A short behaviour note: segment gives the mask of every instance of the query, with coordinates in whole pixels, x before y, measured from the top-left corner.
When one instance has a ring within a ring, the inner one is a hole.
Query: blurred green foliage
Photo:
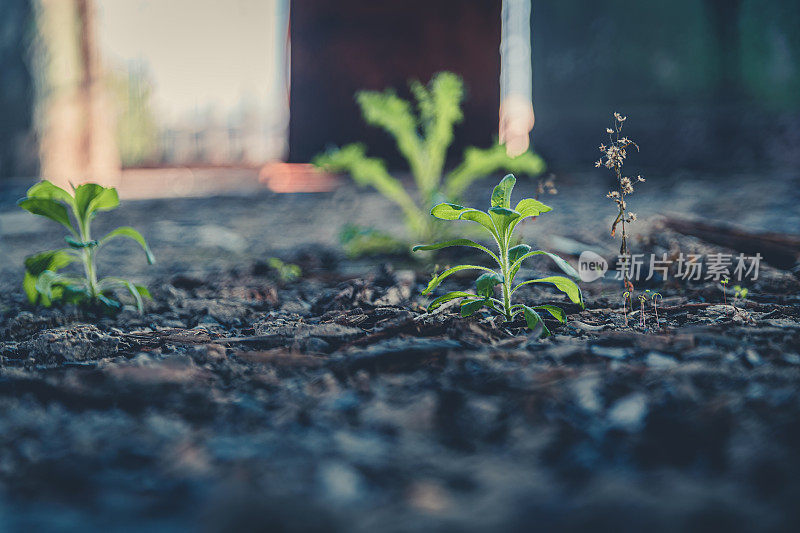
[[[122,166],[131,166],[147,162],[155,156],[158,148],[158,126],[151,103],[152,91],[152,85],[143,68],[132,67],[125,73],[109,73],[107,82],[118,108],[117,127],[117,140],[119,148]]]
[[[454,126],[463,120],[461,105],[464,94],[463,82],[459,76],[449,72],[443,72],[434,76],[427,86],[415,80],[410,82],[410,89],[416,100],[416,113],[412,104],[389,89],[382,92],[364,91],[357,93],[356,98],[366,123],[384,129],[395,139],[398,150],[407,162],[416,186],[416,191],[408,191],[400,180],[390,174],[383,160],[367,156],[364,145],[356,143],[332,149],[314,158],[313,164],[327,171],[349,173],[358,185],[373,187],[402,209],[410,236],[416,239],[430,239],[442,235],[442,227],[429,216],[430,208],[445,200],[455,201],[473,181],[499,171],[512,171],[518,174],[532,176],[540,174],[545,168],[544,160],[530,151],[514,158],[507,156],[504,147],[497,145],[484,149],[472,147],[466,149],[462,163],[449,173],[443,172],[448,149],[452,143]]]

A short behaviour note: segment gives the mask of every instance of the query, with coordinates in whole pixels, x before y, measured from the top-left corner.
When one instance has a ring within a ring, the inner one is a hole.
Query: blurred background
[[[356,90],[395,87],[405,97],[409,77],[427,81],[433,73],[447,69],[460,74],[466,82],[465,121],[457,127],[453,157],[469,145],[488,146],[497,135],[501,100],[516,90],[532,101],[536,118],[531,144],[555,172],[590,168],[612,111],[630,115],[629,134],[646,148],[636,162],[665,174],[686,170],[736,171],[795,168],[800,159],[800,3],[792,0],[680,0],[641,2],[626,0],[506,0],[407,0],[400,5],[391,1],[323,0],[1,0],[0,13],[0,180],[30,179],[42,176],[64,183],[91,180],[120,186],[129,197],[246,187],[262,181],[291,190],[315,189],[304,163],[328,145],[363,140],[375,154],[400,167],[391,139],[379,130],[365,126],[352,95]]]

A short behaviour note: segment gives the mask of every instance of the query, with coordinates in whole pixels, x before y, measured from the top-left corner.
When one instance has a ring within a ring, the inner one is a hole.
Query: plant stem
[[[95,265],[95,247],[87,247],[82,250],[81,258],[83,263],[91,298],[95,298],[99,296],[98,283]],[[82,242],[87,243],[91,241],[91,235],[88,221],[80,221],[79,226],[81,238]]]
[[[499,243],[501,263],[501,269],[503,280],[503,293],[504,313],[507,321],[512,321],[510,294],[511,288],[510,269],[507,247],[502,244],[504,243]]]
[[[624,297],[623,300],[624,317],[625,321],[625,325],[626,329],[628,326],[627,309],[627,297]]]
[[[620,200],[621,243],[620,254],[621,258],[630,257],[628,252],[627,243],[627,238],[625,222],[625,211],[626,207],[624,190],[622,186],[622,174],[621,167],[615,164],[614,168],[619,188]],[[631,291],[632,284],[630,283],[629,278],[630,261],[628,261],[623,270],[623,282],[625,291]],[[628,300],[632,307],[632,295],[628,295]]]

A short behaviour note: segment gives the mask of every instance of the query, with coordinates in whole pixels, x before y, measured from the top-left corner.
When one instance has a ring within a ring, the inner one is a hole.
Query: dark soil
[[[724,306],[719,285],[712,282],[652,284],[663,295],[657,323],[651,307],[641,328],[639,312],[629,313],[627,328],[616,281],[584,283],[585,311],[546,288],[519,293],[523,301],[561,305],[568,313],[567,325],[547,320],[554,337],[539,341],[518,322],[507,324],[487,315],[461,319],[452,304],[426,315],[421,292],[435,264],[454,264],[456,255],[348,261],[331,243],[332,234],[313,243],[299,221],[320,224],[314,209],[354,213],[350,196],[273,197],[137,203],[124,207],[115,223],[137,223],[151,239],[160,263],[149,272],[139,268],[135,254],[121,251],[103,264],[128,268],[151,286],[154,299],[142,317],[128,310],[111,319],[68,307],[36,309],[25,303],[13,271],[31,243],[56,243],[51,233],[6,233],[0,308],[0,526],[11,531],[178,530],[225,531],[550,531],[796,531],[800,523],[800,288],[796,274],[764,265],[746,300]],[[638,253],[725,251],[661,227],[654,219],[639,226],[635,244]],[[601,197],[568,224],[561,220],[561,248],[576,240],[612,251],[614,245],[588,223],[604,205]],[[280,255],[303,269],[302,279],[284,284],[265,263],[267,255]],[[189,232],[217,220],[246,244],[211,229]],[[453,276],[444,287],[468,289],[473,278]],[[549,272],[546,261],[533,261],[523,276]],[[372,195],[363,210],[378,214],[386,207]],[[532,235],[560,226],[558,221],[526,229]],[[195,247],[179,242],[182,228],[190,239],[207,238]],[[300,234],[295,247],[277,244]],[[320,229],[328,234],[341,217]],[[261,225],[261,210],[274,213]]]

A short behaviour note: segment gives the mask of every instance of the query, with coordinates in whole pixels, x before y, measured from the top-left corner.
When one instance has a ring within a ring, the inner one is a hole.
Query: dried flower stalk
[[[629,147],[634,146],[638,152],[639,147],[635,142],[622,135],[623,125],[628,118],[615,111],[613,128],[605,128],[608,135],[608,145],[602,144],[598,147],[602,154],[599,160],[595,162],[595,168],[605,167],[613,172],[617,180],[618,188],[608,193],[607,197],[616,203],[618,208],[618,213],[611,226],[611,237],[615,236],[619,225],[621,229],[621,236],[620,259],[627,260],[627,264],[623,271],[623,277],[625,290],[632,293],[634,288],[629,278],[630,255],[627,242],[628,237],[626,225],[635,221],[637,217],[635,213],[627,211],[626,197],[634,192],[634,183],[645,182],[644,178],[639,175],[634,179],[623,175],[623,168]]]

